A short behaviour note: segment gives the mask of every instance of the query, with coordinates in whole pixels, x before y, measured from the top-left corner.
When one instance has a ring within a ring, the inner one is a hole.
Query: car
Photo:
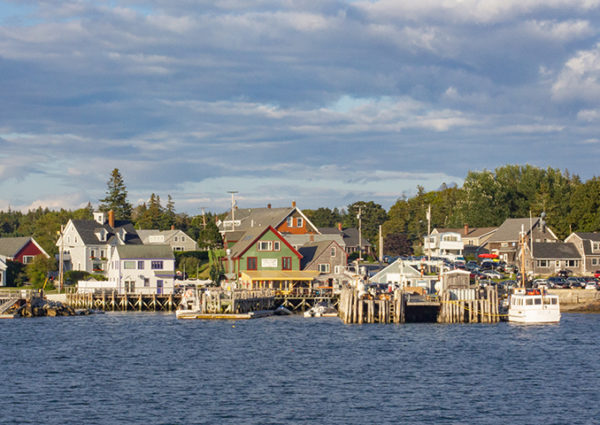
[[[594,277],[597,279],[600,279],[600,270],[596,270],[594,273]]]
[[[535,279],[532,284],[532,287],[535,288],[542,288],[542,287],[546,288],[550,288],[550,284],[548,280],[546,279]]]
[[[496,271],[492,270],[487,270],[482,272],[483,275],[491,279],[503,279],[504,277],[502,274]]]
[[[562,277],[558,276],[553,276],[555,277],[550,277],[546,280],[551,284],[553,288],[566,288],[570,287],[566,279]]]
[[[570,274],[572,274],[572,271],[570,270],[561,270],[557,272],[557,276],[565,278],[565,279],[569,277]]]
[[[585,285],[584,289],[589,290],[587,289],[600,290],[600,286],[598,284],[589,282]]]
[[[582,283],[580,282],[578,278],[574,277],[568,277],[566,280],[570,288],[576,289],[579,288],[583,287]]]

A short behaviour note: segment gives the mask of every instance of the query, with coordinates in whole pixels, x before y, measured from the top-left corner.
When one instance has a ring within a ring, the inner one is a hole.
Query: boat
[[[558,323],[561,317],[559,301],[558,295],[552,295],[547,292],[545,288],[540,288],[534,289],[526,288],[525,281],[525,233],[523,227],[520,234],[521,256],[521,286],[513,288],[509,298],[508,307],[508,321],[516,323],[533,323],[537,324],[550,323]]]
[[[325,303],[319,303],[304,313],[304,317],[337,317],[338,313],[336,309],[330,306]]]

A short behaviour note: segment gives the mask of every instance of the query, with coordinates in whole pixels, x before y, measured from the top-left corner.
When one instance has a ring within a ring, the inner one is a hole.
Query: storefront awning
[[[243,271],[241,274],[241,280],[245,281],[311,281],[320,274],[318,271]]]

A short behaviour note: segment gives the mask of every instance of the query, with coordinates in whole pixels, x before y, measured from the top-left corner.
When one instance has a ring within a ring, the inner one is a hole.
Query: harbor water
[[[121,313],[88,316],[0,321],[0,350],[3,370],[0,391],[0,423],[5,424],[358,424],[600,424],[599,402],[600,398],[600,314],[563,314],[560,325],[520,326],[506,323],[459,325],[421,324],[385,325],[343,325],[338,318],[306,319],[298,316],[276,317],[245,321],[177,321],[173,314]]]

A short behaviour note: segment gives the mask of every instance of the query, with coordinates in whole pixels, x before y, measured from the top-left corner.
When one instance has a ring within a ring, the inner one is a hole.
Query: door
[[[163,293],[163,280],[157,280],[157,295],[162,295]]]

